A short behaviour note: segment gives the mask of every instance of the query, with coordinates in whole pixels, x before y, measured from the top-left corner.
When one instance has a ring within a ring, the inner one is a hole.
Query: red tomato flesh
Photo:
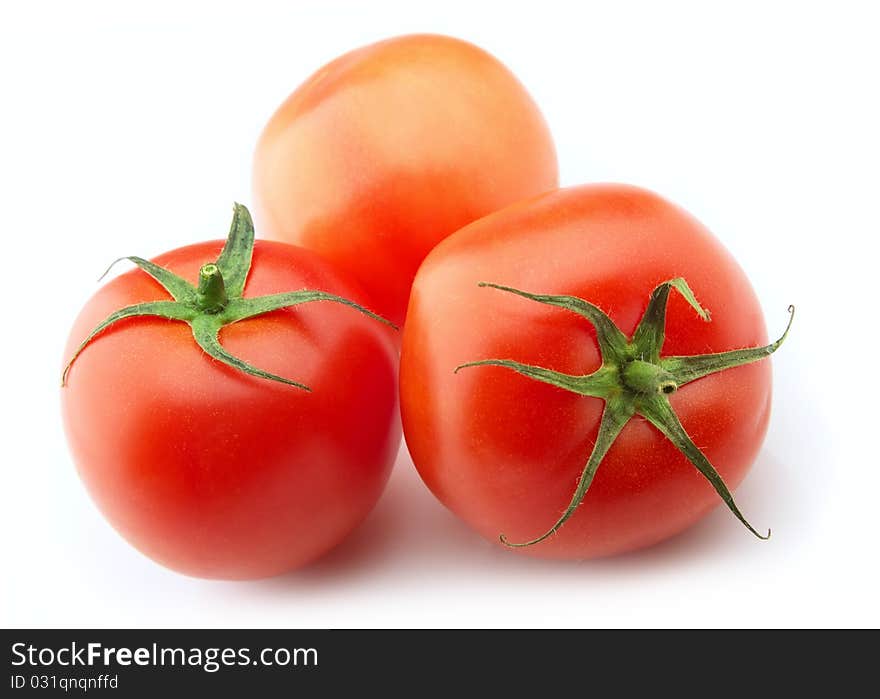
[[[270,576],[301,566],[334,547],[368,514],[382,491],[398,448],[400,432],[396,395],[396,352],[387,328],[347,307],[316,301],[238,322],[221,330],[221,341],[230,352],[268,371],[306,383],[311,392],[248,375],[215,361],[198,347],[187,324],[144,316],[120,321],[95,339],[76,360],[62,394],[64,424],[78,470],[97,506],[118,531],[139,550],[169,568],[199,577],[240,579]],[[358,299],[364,296],[313,253],[278,243],[257,241],[245,297],[309,288]],[[71,331],[64,358],[69,358],[91,329],[113,311],[133,303],[170,298],[160,285],[139,269],[112,279],[89,300]],[[189,280],[196,280],[201,265],[215,260],[224,243],[218,241],[184,247],[158,257],[154,261]]]

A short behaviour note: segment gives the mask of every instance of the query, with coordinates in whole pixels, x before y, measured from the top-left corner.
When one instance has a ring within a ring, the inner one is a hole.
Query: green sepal
[[[511,543],[503,533],[499,537],[500,541],[510,547],[527,547],[541,542],[557,532],[574,513],[584,498],[603,459],[623,428],[634,414],[634,407],[631,402],[620,398],[608,400],[603,412],[597,436],[590,456],[583,470],[569,505],[556,522],[543,534],[529,541],[520,543]]]
[[[654,290],[651,295],[648,306],[633,336],[632,344],[641,352],[640,360],[656,363],[665,340],[665,320],[669,294],[672,289],[677,290],[688,302],[702,319],[708,322],[710,318],[710,313],[698,303],[692,291],[684,279],[679,277],[660,284]]]
[[[216,262],[217,266],[220,270],[229,298],[236,298],[242,296],[251,265],[254,243],[254,225],[250,214],[246,206],[234,202],[233,211],[233,217],[226,242]]]
[[[538,366],[525,364],[511,360],[495,359],[488,359],[471,362],[457,366],[453,373],[457,373],[462,369],[478,366],[495,366],[507,368],[535,380],[585,396],[606,397],[611,393],[616,385],[616,370],[611,367],[603,367],[591,374],[585,375],[572,375]]]
[[[121,320],[128,318],[150,316],[179,321],[191,322],[196,314],[194,310],[176,301],[156,301],[136,304],[120,309],[112,313],[94,328],[87,337],[79,346],[63,370],[61,384],[62,388],[66,385],[69,372],[74,362],[89,343],[110,326]]]
[[[260,378],[275,381],[309,391],[306,385],[262,370],[236,357],[223,348],[219,338],[220,332],[226,325],[284,308],[314,301],[330,301],[344,305],[396,329],[394,324],[351,300],[323,291],[306,289],[251,298],[242,297],[251,265],[254,243],[254,231],[252,219],[246,207],[236,203],[228,237],[217,261],[203,265],[200,271],[198,287],[171,272],[143,258],[132,256],[121,258],[130,260],[161,284],[175,300],[139,303],[116,311],[95,327],[81,344],[63,370],[62,386],[66,385],[71,366],[87,345],[109,326],[125,318],[152,316],[185,322],[190,325],[195,342],[210,357],[246,374]]]
[[[626,355],[627,341],[626,337],[606,314],[595,305],[577,297],[566,295],[553,295],[533,294],[506,286],[481,281],[478,286],[492,288],[514,294],[536,302],[565,309],[589,320],[596,330],[597,334],[597,341],[603,358],[607,360],[623,360]]]
[[[787,338],[793,322],[795,309],[793,305],[788,307],[789,319],[783,335],[771,344],[761,347],[744,349],[712,354],[689,356],[671,356],[660,359],[660,365],[667,371],[674,376],[677,384],[681,386],[705,376],[737,366],[748,364],[765,358],[774,353],[783,343]]]
[[[232,368],[256,377],[275,381],[302,389],[306,391],[312,391],[309,387],[305,385],[260,369],[229,353],[222,345],[219,340],[219,333],[224,324],[215,316],[208,315],[198,317],[191,322],[193,337],[204,352],[214,359],[223,363]]]
[[[124,256],[112,262],[101,276],[98,281],[102,280],[116,264],[124,260],[131,261],[152,277],[177,301],[184,303],[192,303],[196,293],[196,288],[184,279],[170,271],[148,260],[135,256]]]
[[[703,320],[710,321],[709,312],[701,306],[684,278],[674,278],[658,285],[652,292],[645,312],[631,340],[627,338],[603,311],[593,304],[577,297],[535,294],[500,285],[482,282],[478,286],[502,290],[542,304],[565,308],[589,320],[596,329],[602,364],[592,375],[576,376],[508,359],[485,359],[468,362],[455,368],[455,372],[471,367],[496,366],[512,370],[524,376],[580,395],[603,398],[605,406],[596,441],[571,500],[563,515],[542,535],[522,543],[511,543],[501,534],[503,544],[514,547],[534,545],[555,534],[574,513],[583,500],[604,456],[627,422],[636,414],[644,417],[675,445],[710,483],[734,515],[757,537],[765,539],[770,536],[760,534],[741,513],[721,476],[687,434],[666,397],[689,382],[710,374],[764,359],[778,349],[787,337],[793,320],[794,306],[788,307],[791,317],[783,335],[770,345],[708,355],[661,357],[669,293],[674,289],[683,296]]]
[[[638,405],[638,413],[647,419],[679,449],[710,483],[734,515],[756,536],[761,539],[770,538],[770,529],[765,536],[757,532],[740,511],[732,495],[720,475],[708,459],[689,437],[666,397],[657,395],[645,400]]]
[[[316,301],[328,301],[338,303],[349,307],[396,330],[398,326],[349,299],[325,292],[312,290],[302,290],[291,292],[273,294],[255,298],[241,298],[232,300],[223,311],[221,316],[225,323],[231,323],[285,308]]]

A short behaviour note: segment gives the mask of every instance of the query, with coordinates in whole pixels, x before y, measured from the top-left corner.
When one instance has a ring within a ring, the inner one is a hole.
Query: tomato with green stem
[[[685,529],[722,501],[752,533],[765,538],[744,516],[731,495],[754,460],[765,434],[770,410],[771,380],[768,358],[788,334],[768,346],[760,306],[742,270],[718,241],[686,212],[648,191],[621,185],[592,185],[559,190],[506,208],[468,226],[441,243],[426,259],[414,283],[401,355],[401,402],[405,437],[414,462],[426,484],[449,507],[486,537],[537,556],[583,558],[612,554],[647,546]]]
[[[267,577],[301,566],[334,547],[368,514],[381,493],[395,457],[400,434],[396,395],[397,352],[388,323],[357,302],[363,293],[314,253],[282,243],[255,241],[253,225],[246,207],[236,205],[228,241],[207,242],[177,249],[152,260],[129,257],[139,268],[111,280],[87,302],[71,331],[65,355],[62,400],[65,427],[77,468],[93,499],[112,525],[140,551],[172,569],[194,576],[231,579]]]

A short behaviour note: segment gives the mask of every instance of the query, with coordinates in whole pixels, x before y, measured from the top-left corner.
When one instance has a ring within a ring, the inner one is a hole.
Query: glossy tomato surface
[[[766,344],[766,333],[760,306],[741,268],[716,239],[688,213],[648,191],[621,185],[592,185],[560,190],[512,206],[469,225],[440,244],[426,259],[414,283],[401,356],[401,397],[405,438],[420,475],[437,497],[487,539],[497,542],[501,532],[512,541],[527,541],[547,531],[569,503],[596,437],[603,401],[534,381],[501,367],[473,367],[453,374],[459,364],[487,358],[511,359],[572,374],[589,374],[601,363],[594,331],[587,321],[573,313],[476,285],[484,280],[535,293],[576,295],[597,305],[629,336],[633,333],[655,286],[673,277],[684,276],[700,302],[712,312],[712,323],[703,322],[678,294],[670,296],[664,355],[703,354]],[[600,466],[587,495],[572,518],[545,542],[516,550],[539,556],[576,559],[619,553],[653,544],[690,526],[722,501],[693,465],[648,422],[637,416],[627,424]],[[741,483],[765,435],[771,402],[771,373],[768,361],[726,370],[684,386],[669,398],[686,430],[732,488]]]
[[[265,127],[254,157],[253,196],[258,227],[269,237],[314,249],[356,278],[371,295],[376,310],[400,325],[403,321],[411,282],[422,259],[440,240],[469,222],[516,201],[557,187],[556,153],[547,125],[532,99],[510,71],[491,55],[467,42],[443,36],[413,35],[387,40],[352,51],[318,70],[283,103]]]
[[[387,327],[345,306],[316,301],[236,323],[223,328],[220,338],[227,350],[264,370],[305,383],[312,392],[241,373],[203,354],[185,323],[144,317],[122,320],[97,337],[76,360],[62,394],[64,423],[79,473],[98,507],[118,531],[139,550],[167,567],[195,576],[231,579],[257,578],[277,574],[305,564],[339,543],[371,511],[387,480],[400,438],[396,393],[396,352]],[[309,288],[327,291],[356,300],[363,296],[313,253],[278,243],[257,241],[244,297]],[[168,294],[146,273],[136,269],[112,280],[90,299],[73,326],[65,353],[65,361],[94,326],[115,310],[134,303],[168,298]],[[196,280],[200,266],[217,258],[222,241],[188,246],[157,257],[154,261],[189,280]]]

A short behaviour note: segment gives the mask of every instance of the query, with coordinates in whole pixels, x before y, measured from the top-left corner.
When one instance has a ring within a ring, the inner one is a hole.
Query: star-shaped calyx
[[[96,326],[78,348],[63,371],[62,386],[66,385],[69,372],[76,359],[91,342],[111,325],[127,318],[150,316],[185,322],[190,326],[195,341],[207,355],[233,368],[256,377],[276,381],[308,391],[307,385],[262,370],[230,354],[220,343],[219,334],[222,328],[233,323],[284,308],[315,301],[330,301],[348,306],[361,313],[395,328],[389,321],[348,299],[326,292],[308,289],[248,298],[242,296],[251,265],[254,242],[254,227],[250,214],[245,206],[236,203],[229,234],[217,261],[201,266],[197,286],[144,258],[132,256],[121,258],[115,262],[127,259],[155,279],[171,296],[173,300],[152,301],[135,304],[115,311]]]
[[[709,313],[699,304],[683,277],[663,282],[654,289],[645,312],[632,338],[627,338],[606,314],[593,304],[578,297],[534,294],[496,284],[482,283],[478,286],[501,290],[542,304],[563,308],[585,318],[595,327],[602,363],[595,372],[585,375],[573,375],[505,359],[485,359],[460,365],[455,371],[470,367],[485,366],[505,367],[527,377],[580,395],[604,399],[605,404],[596,440],[568,507],[551,528],[537,538],[521,543],[510,543],[502,533],[500,540],[508,546],[521,547],[537,544],[557,532],[574,513],[583,500],[604,457],[628,421],[636,414],[644,417],[672,442],[705,477],[737,518],[760,539],[770,538],[757,532],[741,513],[721,476],[688,435],[671,406],[668,396],[686,384],[714,373],[764,359],[777,350],[787,337],[794,315],[794,306],[789,307],[790,318],[784,333],[777,341],[767,346],[694,356],[660,356],[665,337],[666,308],[670,291],[676,289],[706,322],[710,320]]]

